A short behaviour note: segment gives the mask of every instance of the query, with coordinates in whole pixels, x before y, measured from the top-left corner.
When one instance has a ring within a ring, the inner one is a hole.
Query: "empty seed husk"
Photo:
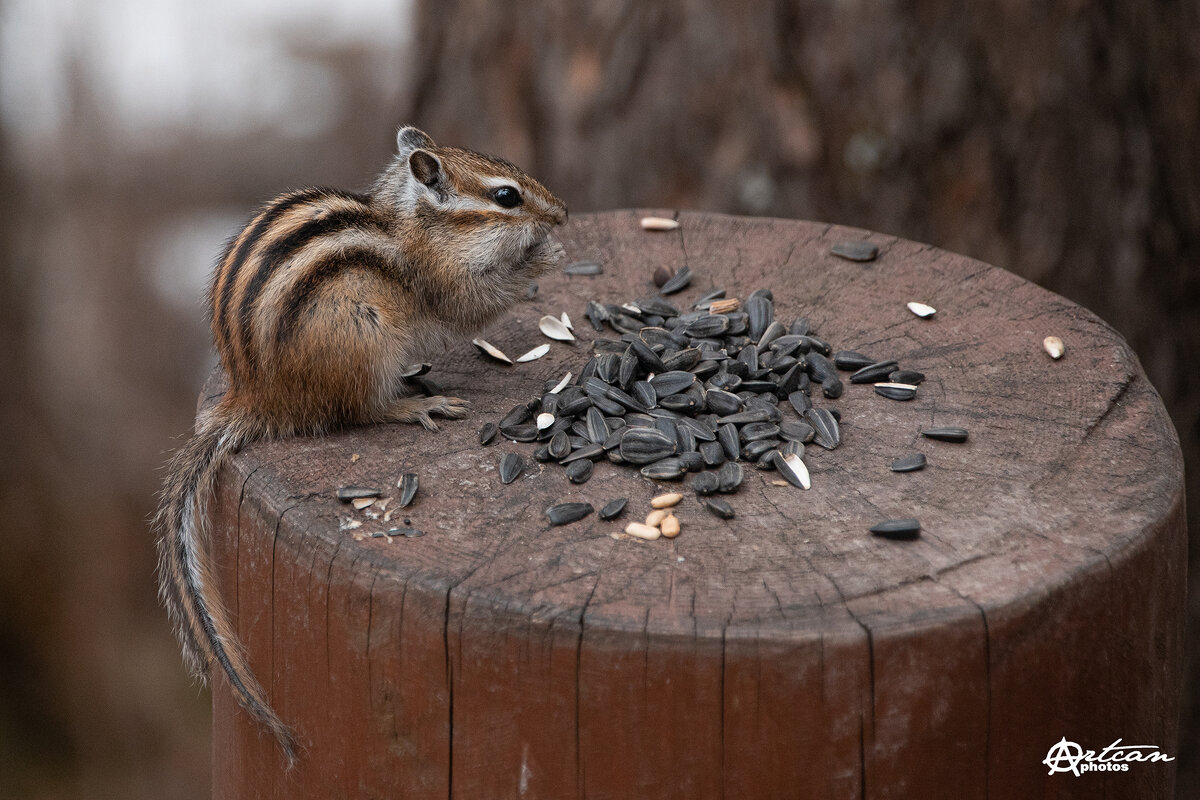
[[[336,495],[339,500],[345,503],[349,503],[356,499],[365,498],[376,498],[382,496],[382,490],[378,488],[361,486],[345,486],[337,489]]]
[[[688,286],[691,282],[692,274],[689,267],[686,265],[681,268],[668,280],[663,284],[660,290],[664,296],[680,291]]]
[[[660,217],[649,216],[641,218],[641,226],[644,230],[651,231],[669,231],[677,229],[680,225],[678,221],[673,219]]]
[[[918,519],[908,518],[887,520],[879,523],[870,528],[870,532],[880,537],[897,540],[912,540],[918,538],[921,527]]]
[[[627,502],[627,498],[617,498],[604,505],[598,513],[598,517],[603,520],[610,520],[615,518],[620,515],[626,506]]]
[[[875,393],[891,400],[904,401],[912,400],[915,396],[917,389],[915,385],[895,383],[876,383],[874,386]]]
[[[914,314],[922,318],[929,318],[936,314],[936,309],[926,304],[918,302],[909,302],[907,305],[908,309]]]
[[[807,468],[801,458],[793,454],[785,456],[776,450],[772,454],[773,463],[776,469],[788,482],[797,487],[806,490],[811,488],[811,479]]]
[[[854,240],[834,244],[830,249],[830,253],[844,259],[856,262],[867,262],[872,261],[878,256],[878,247],[873,243],[862,240]]]
[[[480,429],[478,436],[480,445],[486,446],[494,441],[499,430],[498,425],[487,421]]]
[[[432,368],[432,364],[428,363],[418,363],[420,364],[408,365],[402,370],[399,376],[406,379],[420,376],[427,374]]]
[[[513,362],[509,357],[496,347],[485,340],[476,337],[471,343],[488,356],[502,363],[511,365]]]
[[[872,383],[887,380],[889,374],[897,369],[898,363],[893,360],[885,360],[860,368],[851,375],[850,381],[855,384]]]
[[[575,337],[567,327],[560,319],[550,315],[544,315],[539,321],[539,328],[543,334],[552,339],[563,341],[574,341]]]
[[[550,348],[548,344],[544,344],[534,348],[517,358],[517,362],[529,362],[540,358],[547,354]]]
[[[553,425],[556,419],[554,414],[550,413],[540,413],[536,418],[535,424],[538,431],[545,430]]]
[[[525,466],[524,459],[518,454],[509,452],[505,454],[501,459],[499,467],[499,473],[502,483],[506,485],[512,483],[521,473]]]
[[[362,510],[376,503],[377,498],[371,497],[357,497],[350,501],[352,506],[357,510]]]
[[[1055,360],[1061,359],[1065,352],[1065,346],[1060,337],[1051,335],[1046,337],[1043,341],[1043,347],[1049,356]]]
[[[409,506],[414,498],[419,486],[419,480],[417,475],[413,473],[404,473],[396,485],[400,490],[400,496],[397,508],[403,508]]]
[[[910,472],[919,470],[925,467],[927,462],[926,456],[922,453],[914,453],[914,454],[895,459],[890,466],[891,471],[896,472]]]
[[[569,502],[552,506],[546,509],[546,515],[552,526],[558,526],[575,522],[581,520],[593,511],[592,505],[588,503],[576,502]]]
[[[588,276],[600,274],[602,271],[602,266],[598,262],[590,261],[579,261],[567,265],[563,270],[564,274],[575,276]]]
[[[722,519],[728,520],[734,518],[735,514],[734,510],[730,504],[721,498],[714,497],[706,498],[705,506],[715,515]]]
[[[965,442],[968,438],[968,432],[965,428],[957,427],[939,427],[921,431],[921,434],[927,438],[949,442],[960,443]]]
[[[813,440],[816,444],[828,450],[832,450],[840,445],[840,427],[832,412],[824,408],[811,408],[805,414],[805,419],[813,427],[815,434]]]

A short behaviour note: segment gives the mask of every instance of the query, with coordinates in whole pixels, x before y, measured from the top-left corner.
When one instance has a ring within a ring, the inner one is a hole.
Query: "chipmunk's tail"
[[[230,454],[248,439],[241,426],[224,421],[219,409],[201,422],[200,431],[170,458],[154,526],[157,537],[159,594],[173,622],[189,672],[206,683],[211,665],[219,665],[240,706],[274,735],[290,766],[296,761],[297,738],[270,707],[264,691],[252,673],[244,651],[233,630],[230,618],[219,598],[211,559],[206,510],[218,471]]]

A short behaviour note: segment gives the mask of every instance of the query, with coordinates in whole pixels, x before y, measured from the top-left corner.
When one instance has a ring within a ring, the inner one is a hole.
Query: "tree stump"
[[[579,340],[528,364],[501,366],[464,342],[441,357],[430,378],[472,403],[472,415],[432,433],[412,425],[390,425],[249,446],[224,470],[212,508],[221,590],[273,705],[307,745],[297,768],[287,773],[272,742],[236,707],[220,677],[214,689],[214,793],[215,797],[882,798],[1171,797],[1173,762],[1129,763],[1127,772],[1051,773],[1043,761],[1061,738],[1098,752],[1118,739],[1176,756],[1186,564],[1181,461],[1176,433],[1135,357],[1115,331],[1088,311],[1000,269],[931,247],[871,232],[805,222],[682,213],[678,232],[645,233],[635,211],[574,217],[562,234],[568,260],[599,260],[604,272],[594,277],[544,276],[538,294],[482,335],[514,357],[546,341],[536,327],[542,314],[571,314]],[[477,431],[588,358],[595,334],[582,317],[588,299],[617,303],[654,293],[653,269],[686,263],[696,278],[671,300],[682,307],[713,286],[739,297],[769,286],[779,318],[807,317],[823,340],[927,373],[914,401],[895,403],[854,384],[837,400],[814,399],[843,413],[841,448],[808,450],[811,491],[771,483],[778,475],[749,468],[728,522],[709,514],[684,483],[677,540],[619,541],[609,535],[647,512],[649,497],[675,485],[648,481],[633,468],[599,461],[589,483],[570,484],[561,466],[536,464],[529,444],[478,445]],[[338,502],[334,490],[349,484],[392,488],[406,471],[420,475],[418,498],[385,524]],[[566,499],[601,505],[617,496],[630,498],[622,520],[549,527],[542,510]],[[872,524],[895,517],[919,517],[923,530],[917,541],[889,541],[867,533]],[[862,238],[879,245],[877,260],[859,264],[830,255],[832,243]],[[501,486],[496,465],[511,450],[530,464],[516,483]],[[919,431],[944,424],[971,430],[963,445],[922,439]],[[889,462],[919,449],[929,460],[920,473],[892,473]],[[407,520],[426,534],[418,538],[362,538]],[[1040,344],[1051,333],[1066,342],[1066,357],[1051,361]],[[920,320],[904,306],[912,299],[939,309],[933,319]]]

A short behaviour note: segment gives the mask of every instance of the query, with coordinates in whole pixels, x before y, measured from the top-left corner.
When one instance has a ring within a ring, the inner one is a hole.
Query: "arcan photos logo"
[[[1049,768],[1049,775],[1061,772],[1070,772],[1077,777],[1086,772],[1127,772],[1131,763],[1148,762],[1171,762],[1174,758],[1160,751],[1157,745],[1121,745],[1122,739],[1118,739],[1098,753],[1092,750],[1085,750],[1078,744],[1063,737],[1058,743],[1052,745],[1042,763]]]

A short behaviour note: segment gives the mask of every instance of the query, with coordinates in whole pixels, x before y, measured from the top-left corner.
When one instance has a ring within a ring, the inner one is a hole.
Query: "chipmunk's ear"
[[[443,178],[442,163],[429,151],[422,149],[414,149],[408,157],[409,168],[414,178],[420,183],[431,188],[437,186]]]
[[[427,134],[415,127],[405,126],[398,130],[396,141],[398,153],[402,156],[406,156],[417,148],[432,148],[436,145]]]

